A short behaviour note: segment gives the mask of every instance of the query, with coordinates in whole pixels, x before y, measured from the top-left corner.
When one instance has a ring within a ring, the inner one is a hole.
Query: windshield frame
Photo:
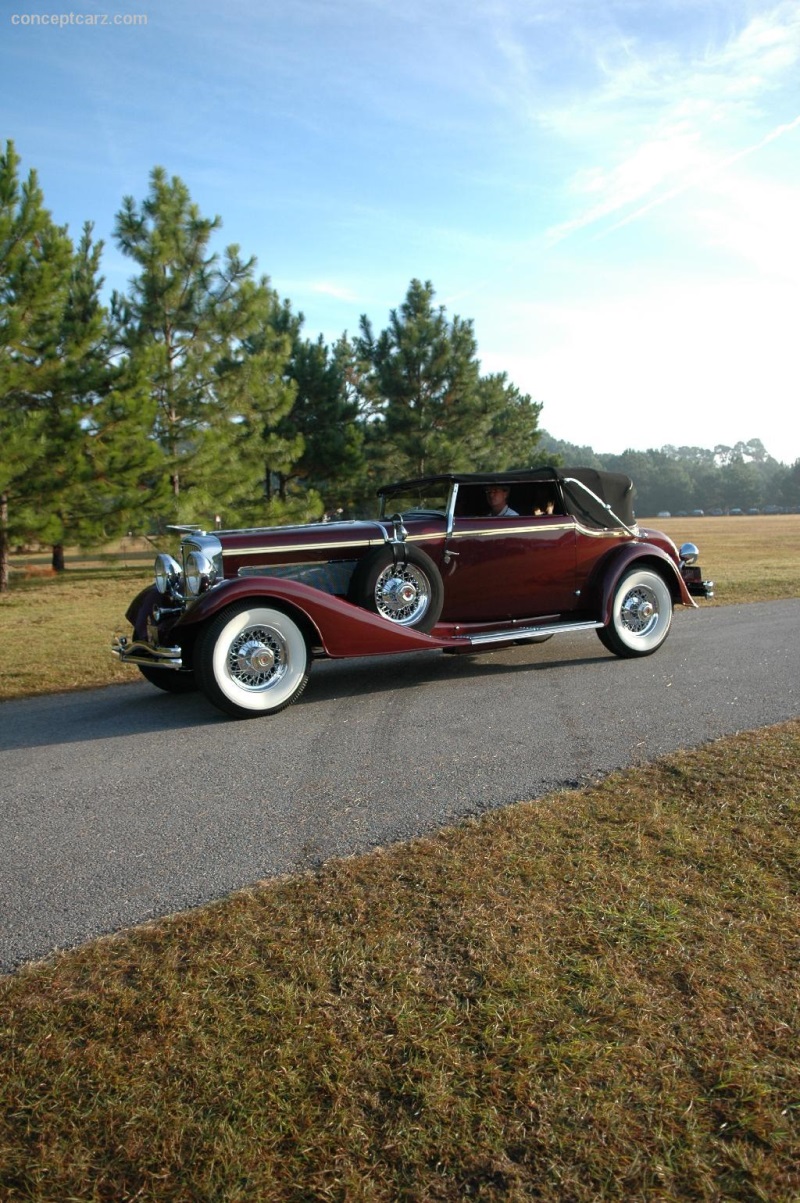
[[[416,519],[437,518],[444,519],[451,526],[458,486],[456,482],[445,480],[405,483],[395,489],[382,490],[380,494],[380,520],[386,521],[396,513],[400,513],[404,521]],[[435,490],[444,504],[436,505],[436,496],[427,504],[423,504]],[[417,504],[411,505],[401,504],[416,499]]]

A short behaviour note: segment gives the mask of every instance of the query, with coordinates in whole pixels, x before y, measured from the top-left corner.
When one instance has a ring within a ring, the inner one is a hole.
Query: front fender
[[[126,618],[134,628],[134,637],[140,639],[145,638],[147,631],[147,625],[154,608],[158,603],[160,595],[155,585],[151,584],[140,591],[132,600],[125,613]]]
[[[622,546],[604,560],[598,568],[590,586],[591,594],[596,600],[596,610],[598,617],[604,624],[608,624],[611,618],[613,598],[622,576],[633,567],[653,568],[663,576],[671,592],[673,603],[697,608],[697,604],[690,595],[677,565],[660,547],[650,543],[630,543]]]
[[[173,629],[175,636],[191,631],[230,604],[250,600],[264,604],[274,603],[299,618],[315,642],[332,658],[360,655],[385,654],[424,649],[433,650],[448,646],[448,642],[409,628],[402,627],[345,600],[292,579],[247,577],[225,582],[203,594],[177,621]]]

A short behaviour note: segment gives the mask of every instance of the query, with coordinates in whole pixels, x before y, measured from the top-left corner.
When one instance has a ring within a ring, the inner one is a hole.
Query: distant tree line
[[[149,533],[179,522],[265,525],[368,512],[381,481],[453,470],[509,470],[549,461],[579,461],[629,471],[639,485],[639,510],[758,503],[771,491],[786,497],[798,489],[798,466],[783,470],[755,443],[720,454],[685,448],[599,458],[589,449],[542,442],[540,407],[500,373],[482,374],[472,321],[446,315],[430,283],[412,279],[405,298],[380,332],[365,315],[355,336],[342,335],[332,346],[304,335],[304,321],[236,245],[213,250],[221,219],[203,217],[183,181],[155,168],[144,200],[124,197],[112,231],[116,245],[132,265],[127,289],[102,302],[101,245],[87,223],[77,244],[48,212],[34,170],[20,180],[20,160],[11,141],[0,155],[0,591],[7,590],[10,549],[33,542],[52,546],[54,567],[63,569],[65,544],[92,546],[126,532]]]
[[[357,336],[343,335],[332,347],[303,335],[303,319],[234,244],[220,253],[211,247],[221,219],[203,217],[182,181],[155,168],[144,201],[124,198],[114,224],[114,241],[133,266],[128,288],[102,304],[101,245],[87,223],[77,246],[46,209],[35,171],[22,181],[15,147],[9,142],[0,158],[0,590],[7,589],[9,549],[33,541],[52,545],[54,567],[63,567],[64,544],[93,545],[127,531],[150,532],[172,523],[274,524],[363,511],[386,476],[412,476],[452,469],[523,467],[538,457],[540,405],[519,391],[503,373],[481,374],[473,325],[436,305],[433,285],[413,279],[404,300],[380,333],[364,315]]]
[[[628,474],[635,483],[635,511],[640,516],[652,516],[664,511],[689,514],[694,510],[728,513],[732,510],[797,508],[800,504],[800,459],[788,467],[770,456],[759,439],[754,439],[731,446],[718,445],[711,449],[687,446],[670,446],[644,451],[628,450],[618,455],[596,453],[591,448],[553,439],[543,430],[542,447],[567,465],[584,465]]]

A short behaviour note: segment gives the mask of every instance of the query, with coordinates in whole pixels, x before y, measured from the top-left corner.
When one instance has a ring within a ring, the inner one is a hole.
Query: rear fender
[[[589,595],[593,600],[593,609],[604,624],[610,623],[614,595],[622,577],[633,568],[652,569],[662,576],[670,590],[674,604],[697,608],[697,604],[690,595],[677,565],[662,549],[653,544],[638,543],[623,545],[606,558],[596,570],[588,589]]]

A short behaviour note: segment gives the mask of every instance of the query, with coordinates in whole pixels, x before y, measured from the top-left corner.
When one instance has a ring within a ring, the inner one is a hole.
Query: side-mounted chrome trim
[[[380,546],[389,541],[387,532],[383,531],[384,537],[334,543],[330,542],[293,544],[272,544],[263,546],[236,548],[226,547],[222,549],[223,557],[231,558],[267,554],[295,554],[299,552],[308,552],[324,550],[333,552],[350,550],[354,548]]]
[[[500,521],[510,521],[509,519],[501,520],[496,520],[497,525],[492,525],[482,528],[463,530],[455,530],[452,534],[452,539],[457,539],[481,537],[512,537],[552,531],[575,530],[575,521],[551,522],[546,526],[541,525],[543,519],[539,518],[536,525],[516,526],[500,525]]]

